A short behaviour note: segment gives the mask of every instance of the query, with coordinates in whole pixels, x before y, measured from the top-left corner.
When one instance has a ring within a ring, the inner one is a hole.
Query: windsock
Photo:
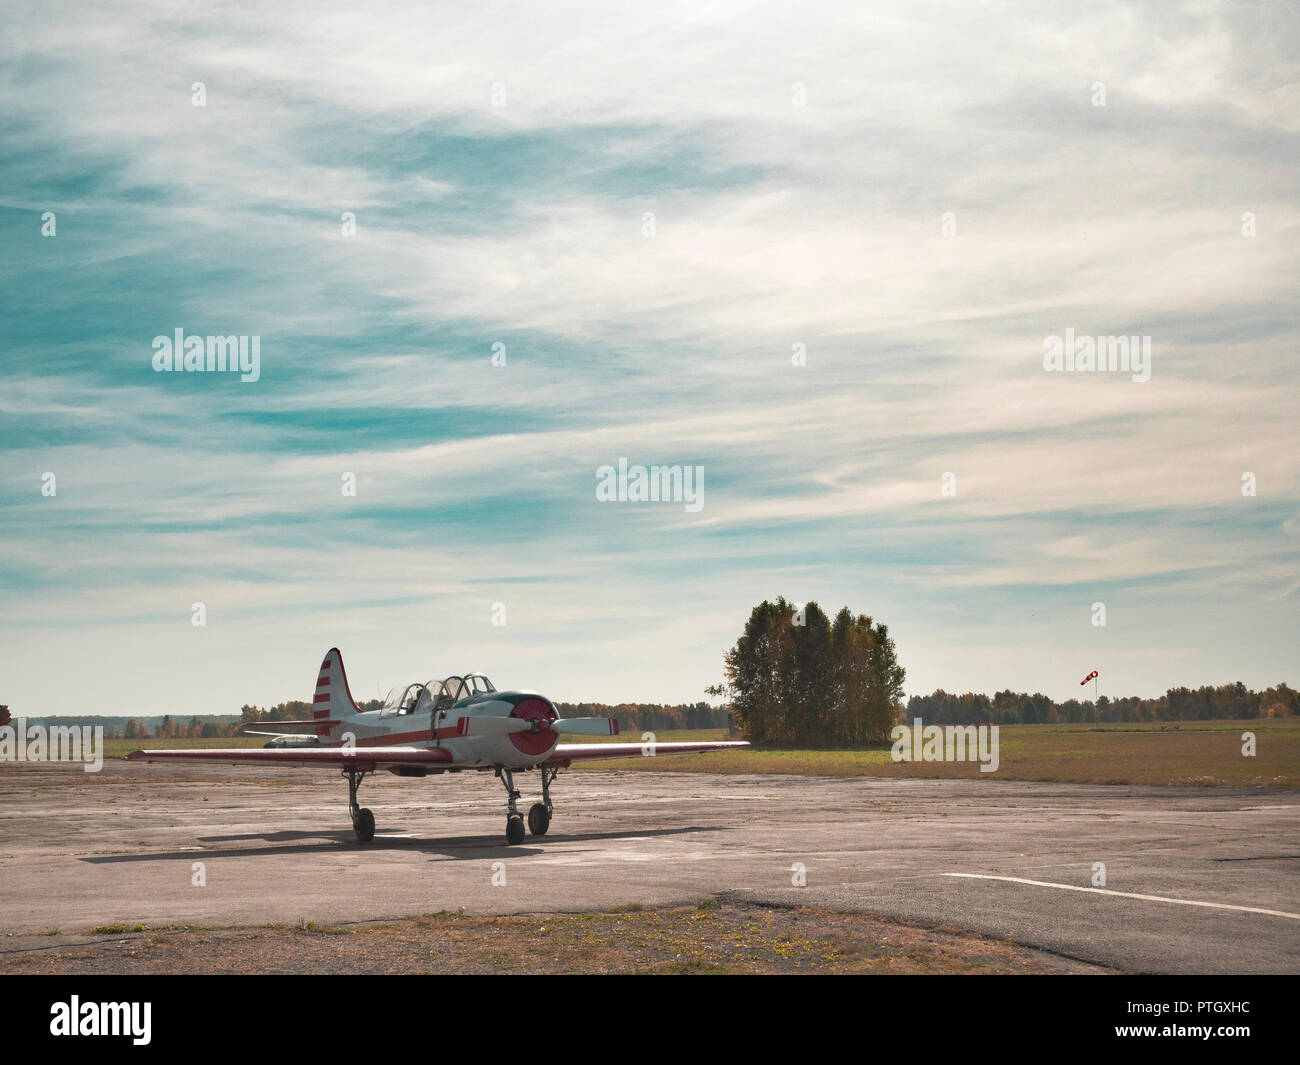
[[[1089,681],[1099,676],[1098,671],[1094,670],[1088,674],[1080,683],[1081,686],[1085,685]]]

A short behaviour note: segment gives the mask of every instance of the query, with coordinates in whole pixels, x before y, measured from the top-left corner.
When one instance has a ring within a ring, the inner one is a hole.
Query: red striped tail
[[[313,718],[318,722],[315,729],[317,737],[328,737],[332,728],[344,718],[359,713],[358,709],[351,696],[340,652],[337,648],[331,648],[327,653],[320,667],[313,703]]]

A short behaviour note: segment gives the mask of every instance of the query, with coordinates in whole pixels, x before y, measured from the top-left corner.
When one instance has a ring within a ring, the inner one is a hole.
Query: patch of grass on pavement
[[[782,908],[734,902],[711,902],[700,905],[655,910],[627,907],[618,912],[491,917],[444,911],[415,919],[346,926],[324,926],[305,920],[298,924],[249,928],[150,930],[128,944],[112,940],[79,944],[65,951],[50,947],[10,953],[6,960],[7,973],[124,974],[149,973],[494,973],[553,974],[562,972],[684,974],[763,973],[1047,973],[1096,969],[975,934],[811,908]]]

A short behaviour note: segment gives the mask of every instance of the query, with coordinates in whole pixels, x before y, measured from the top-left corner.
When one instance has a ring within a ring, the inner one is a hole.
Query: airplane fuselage
[[[344,746],[351,744],[361,751],[368,746],[409,746],[419,748],[441,747],[449,751],[454,766],[469,768],[499,766],[527,768],[545,761],[553,754],[560,737],[544,727],[558,716],[549,700],[534,691],[513,691],[478,694],[436,711],[429,710],[400,713],[383,710],[364,711],[344,716],[329,728],[328,735],[319,737],[321,746]],[[502,735],[462,735],[461,719],[511,718],[539,721],[539,731]]]

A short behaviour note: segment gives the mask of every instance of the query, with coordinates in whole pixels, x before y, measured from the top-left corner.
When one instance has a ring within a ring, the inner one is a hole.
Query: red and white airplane
[[[393,689],[379,710],[361,711],[352,699],[339,650],[333,647],[321,663],[314,699],[314,718],[305,722],[261,722],[259,726],[277,730],[249,733],[279,737],[261,749],[138,750],[126,756],[128,760],[221,762],[338,768],[348,779],[352,826],[359,842],[369,842],[375,835],[374,813],[357,805],[357,788],[367,774],[382,770],[407,778],[468,770],[493,770],[508,791],[507,840],[516,845],[525,839],[524,821],[516,806],[520,793],[514,785],[514,771],[541,770],[542,799],[528,810],[528,827],[536,837],[546,834],[553,814],[549,788],[560,770],[577,761],[743,748],[750,744],[737,741],[697,742],[560,744],[562,735],[617,735],[618,721],[604,718],[560,719],[552,702],[534,691],[499,691],[479,672]],[[281,733],[296,726],[314,726],[315,736]]]

